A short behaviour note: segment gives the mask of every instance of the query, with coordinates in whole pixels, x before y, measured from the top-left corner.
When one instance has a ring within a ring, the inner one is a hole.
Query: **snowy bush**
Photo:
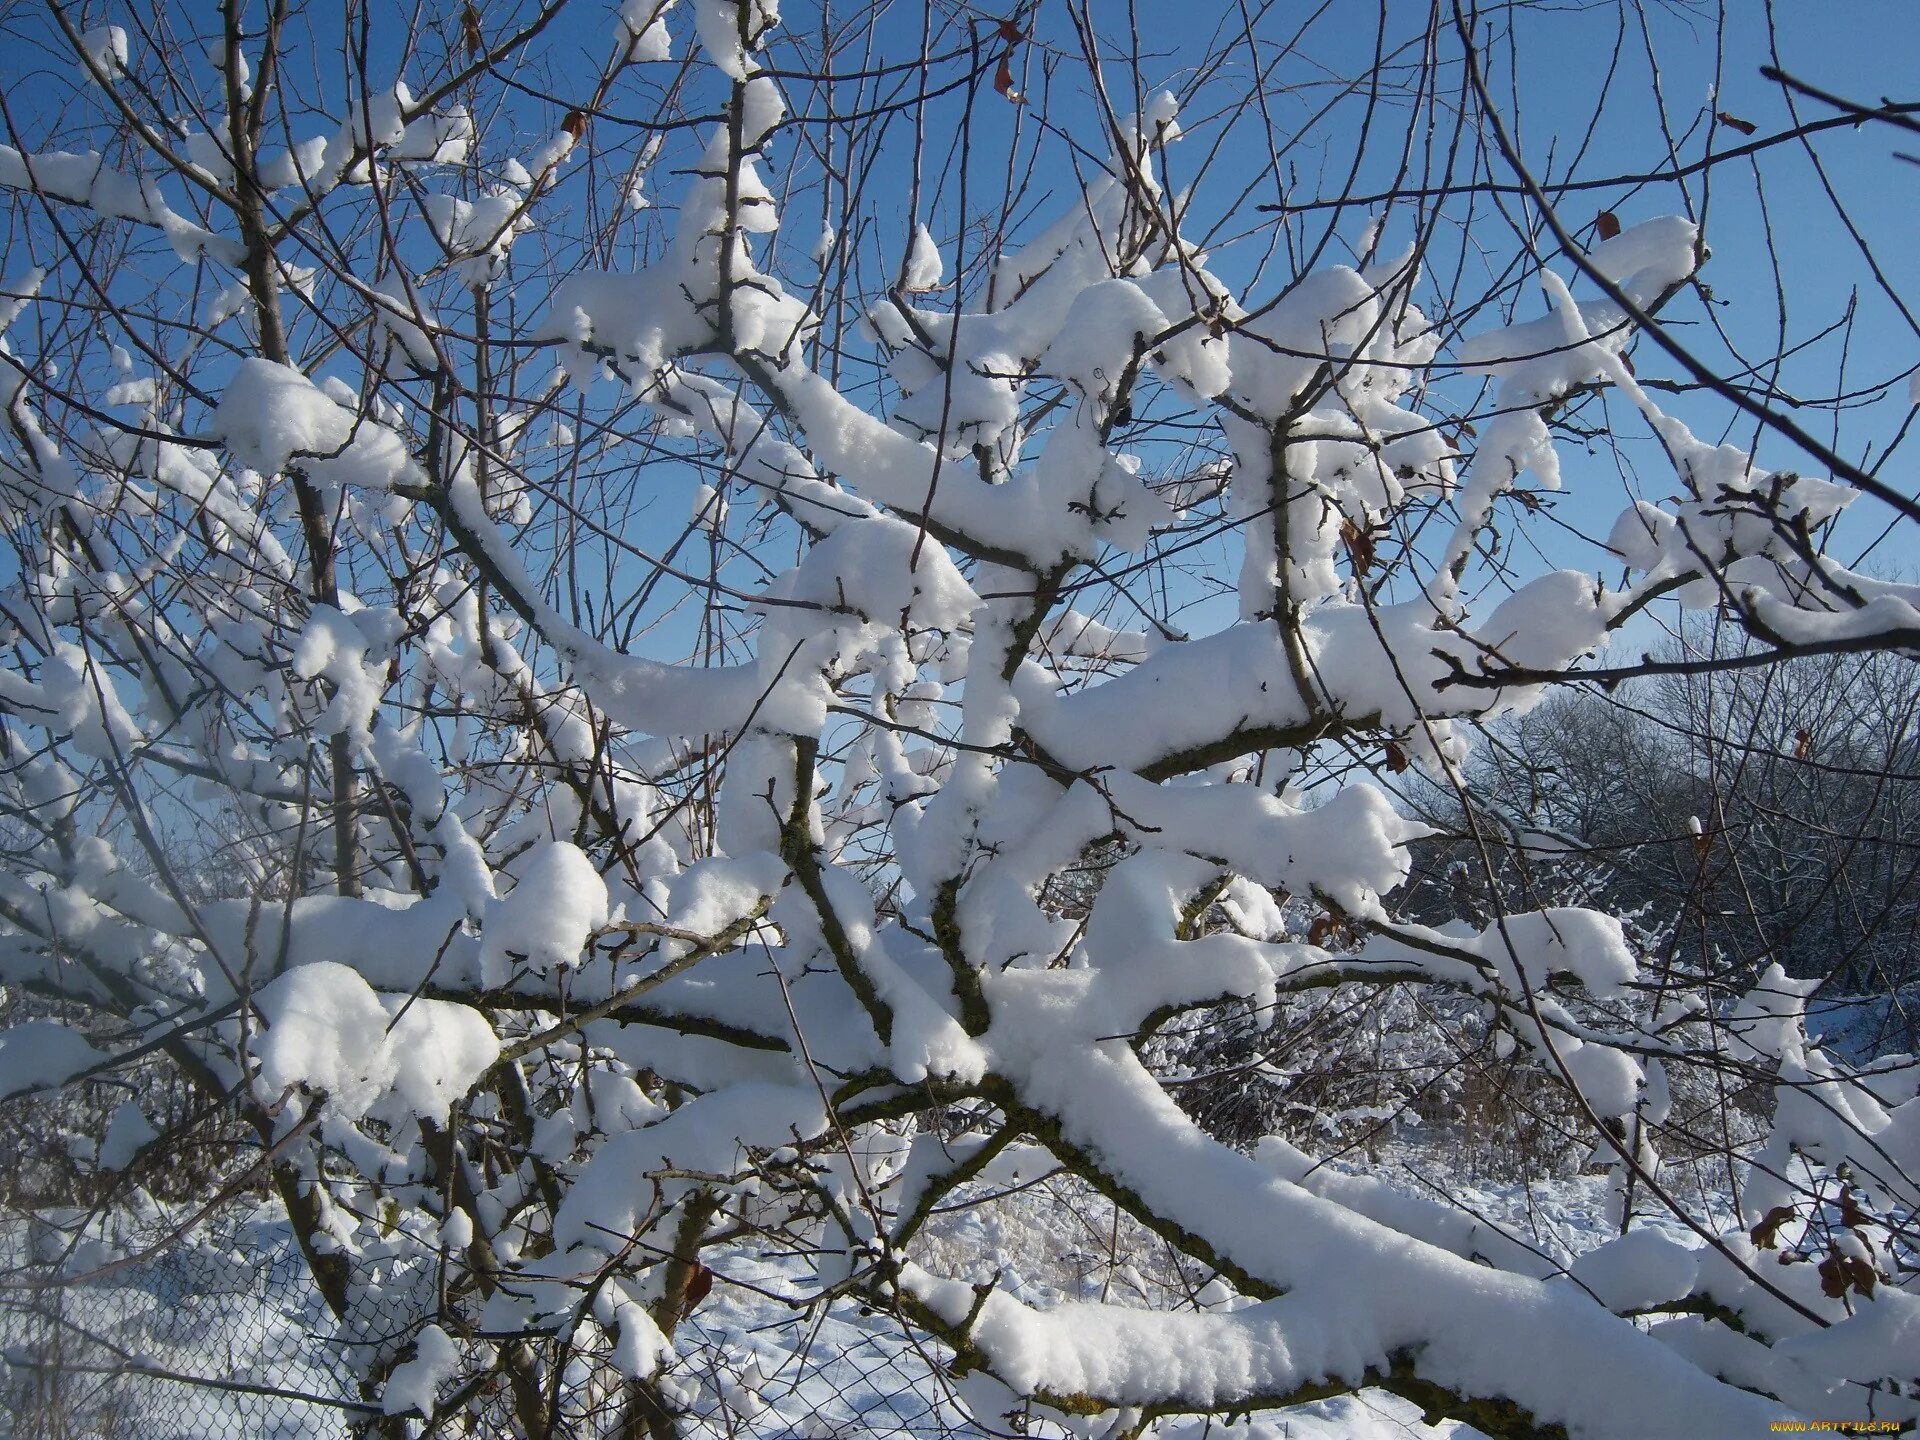
[[[1731,384],[1704,386],[1671,309],[1705,303],[1710,232],[1647,201],[1577,226],[1524,167],[1486,74],[1500,49],[1464,14],[1431,30],[1426,76],[1532,230],[1494,235],[1402,205],[1267,264],[1228,240],[1261,218],[1205,160],[1217,116],[1105,69],[1089,15],[877,30],[885,64],[765,0],[631,0],[602,14],[471,6],[407,28],[385,15],[251,10],[234,0],[211,41],[183,8],[102,37],[51,6],[42,37],[68,68],[70,103],[10,101],[1,504],[13,557],[0,614],[0,984],[57,1000],[87,1028],[0,1035],[0,1095],[41,1096],[164,1057],[209,1105],[232,1097],[252,1146],[228,1179],[273,1190],[333,1320],[348,1328],[365,1289],[405,1291],[407,1326],[357,1335],[362,1399],[394,1425],[495,1405],[528,1435],[574,1413],[589,1362],[618,1376],[621,1433],[669,1436],[703,1382],[743,1424],[768,1403],[747,1356],[700,1379],[676,1347],[739,1253],[786,1255],[800,1287],[768,1306],[858,1304],[938,1348],[972,1413],[1118,1435],[1374,1392],[1494,1434],[1755,1436],[1785,1414],[1920,1416],[1911,1238],[1920,1150],[1916,1068],[1895,1058],[1852,1069],[1806,1037],[1811,981],[1772,964],[1694,984],[1597,900],[1502,888],[1463,803],[1474,904],[1404,903],[1421,821],[1389,796],[1414,769],[1456,794],[1474,784],[1473,736],[1606,666],[1608,637],[1665,606],[1718,614],[1755,640],[1741,663],[1920,644],[1920,589],[1842,565],[1823,545],[1850,507],[1912,536],[1915,502]],[[1615,1239],[1574,1266],[1483,1218],[1344,1163],[1370,1121],[1457,1117],[1472,1060],[1511,1068],[1604,1182]],[[1277,1109],[1206,1130],[1174,1098],[1223,1033],[1191,1017],[1274,1017],[1303,1031]],[[1663,1183],[1660,1132],[1706,1079],[1716,1096],[1760,1088],[1747,1136],[1707,1114],[1739,1211],[1704,1219]],[[1570,434],[1650,472],[1610,509],[1593,574],[1541,558],[1554,492],[1592,465]],[[86,1163],[112,1171],[170,1144],[137,1094]],[[1069,1273],[1069,1218],[1076,1206],[1109,1228],[1100,1287]],[[1484,243],[1508,273],[1471,295],[1434,277]],[[1074,136],[1040,125],[1080,50]],[[1003,194],[983,213],[972,142],[995,147]]]

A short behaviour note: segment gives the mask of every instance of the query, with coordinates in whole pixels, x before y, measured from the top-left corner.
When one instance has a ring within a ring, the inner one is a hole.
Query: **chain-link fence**
[[[22,1437],[176,1440],[217,1440],[221,1437],[333,1437],[347,1434],[368,1409],[353,1385],[349,1335],[328,1315],[289,1230],[270,1221],[230,1224],[185,1236],[144,1237],[131,1221],[111,1221],[109,1234],[80,1234],[42,1218],[17,1238],[0,1294],[0,1342],[4,1343],[10,1410]],[[367,1333],[409,1324],[409,1287],[359,1288],[363,1306],[389,1312],[352,1317]]]
[[[0,1281],[0,1383],[14,1433],[26,1440],[342,1440],[353,1435],[422,1435],[422,1422],[389,1420],[358,1388],[370,1347],[390,1353],[433,1312],[436,1278],[432,1262],[357,1261],[356,1307],[343,1322],[327,1312],[288,1226],[267,1215],[178,1235],[141,1236],[130,1222],[112,1234],[42,1220],[8,1237]],[[751,1286],[724,1293],[681,1327],[663,1389],[678,1413],[678,1432],[738,1440],[932,1440],[980,1433],[948,1388],[942,1357],[885,1316],[863,1313],[854,1305],[791,1310],[756,1300]],[[545,1379],[549,1434],[580,1440],[629,1435],[627,1389],[602,1356],[581,1353]],[[527,1431],[505,1381],[476,1389],[457,1415],[431,1433],[517,1440]]]

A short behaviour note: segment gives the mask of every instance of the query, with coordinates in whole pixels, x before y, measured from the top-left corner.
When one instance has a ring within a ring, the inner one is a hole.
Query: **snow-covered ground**
[[[46,1272],[23,1261],[48,1259],[56,1241],[46,1226],[5,1236],[5,1288],[0,1290],[0,1331],[6,1394],[16,1406],[60,1413],[72,1428],[47,1433],[160,1440],[329,1440],[345,1434],[350,1413],[324,1402],[352,1400],[337,1347],[325,1343],[324,1309],[285,1221],[266,1211],[234,1224],[218,1240],[205,1234],[171,1244],[152,1257],[133,1259],[85,1283],[52,1289],[28,1288]],[[65,1269],[83,1274],[138,1255],[145,1236],[132,1229],[104,1235],[89,1226],[89,1237],[68,1252]],[[57,1359],[62,1368],[57,1380],[40,1368]],[[169,1375],[219,1382],[215,1389]]]
[[[328,1440],[346,1435],[362,1401],[348,1377],[347,1345],[406,1326],[430,1296],[430,1276],[396,1274],[382,1290],[382,1312],[356,1316],[358,1335],[345,1333],[324,1314],[285,1221],[264,1208],[215,1234],[200,1234],[58,1291],[20,1289],[28,1259],[46,1259],[48,1231],[33,1239],[19,1229],[0,1239],[10,1286],[0,1296],[6,1391],[15,1407],[47,1404],[33,1367],[58,1349],[65,1364],[88,1367],[62,1377],[60,1396],[78,1435],[166,1440]],[[735,1440],[1061,1433],[1009,1412],[1007,1393],[977,1377],[953,1378],[948,1354],[851,1301],[809,1306],[807,1258],[737,1249],[709,1256],[718,1283],[678,1336],[671,1382],[702,1432]],[[913,1257],[946,1273],[999,1286],[1032,1303],[1104,1299],[1164,1306],[1233,1303],[1221,1286],[1075,1182],[1059,1177],[962,1193],[931,1222]],[[1458,1184],[1433,1157],[1403,1150],[1387,1157],[1381,1171],[1410,1192],[1448,1197],[1563,1264],[1608,1237],[1604,1181],[1592,1176],[1519,1184]],[[1374,1440],[1477,1435],[1452,1421],[1426,1427],[1416,1406],[1383,1392],[1368,1391],[1234,1423],[1182,1422],[1162,1429],[1169,1440],[1194,1440],[1230,1429],[1245,1440]],[[102,1235],[96,1226],[66,1262],[70,1271],[88,1271],[137,1251],[137,1232]],[[1685,1244],[1689,1234],[1677,1221],[1657,1227]],[[214,1380],[217,1390],[162,1374]],[[102,1374],[131,1365],[146,1373]]]

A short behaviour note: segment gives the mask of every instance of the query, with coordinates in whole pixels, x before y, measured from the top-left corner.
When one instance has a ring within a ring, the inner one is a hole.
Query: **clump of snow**
[[[1091,284],[1076,298],[1064,324],[1046,352],[1045,360],[1050,372],[1072,382],[1081,393],[1100,402],[1110,398],[1127,365],[1145,345],[1169,327],[1168,318],[1137,284],[1123,278]]]
[[[109,78],[127,70],[130,56],[129,39],[126,29],[116,25],[104,25],[89,29],[81,35],[81,45],[94,70]]]
[[[13,147],[0,145],[0,187],[36,191],[94,209],[102,216],[151,225],[161,231],[178,259],[191,265],[204,253],[236,267],[244,263],[244,248],[235,240],[212,233],[172,209],[153,182],[109,168],[99,152],[26,154]]]
[[[1616,917],[1597,911],[1572,907],[1558,907],[1508,917],[1486,936],[1488,947],[1496,952],[1511,946],[1509,953],[1523,964],[1528,981],[1536,982],[1545,974],[1566,974],[1578,980],[1597,998],[1611,998],[1638,977],[1638,967],[1624,927]]]
[[[334,961],[320,961],[295,967],[260,990],[253,999],[268,1028],[255,1045],[260,1087],[269,1101],[296,1087],[323,1095],[327,1113],[354,1121],[378,1108],[388,1114],[418,1116],[444,1123],[450,1108],[498,1058],[499,1043],[485,1017],[469,1007],[433,999],[378,995],[358,972]]]
[[[122,1103],[111,1116],[101,1142],[98,1158],[101,1167],[108,1170],[121,1170],[126,1168],[143,1148],[159,1137],[158,1131],[136,1101],[129,1100]]]
[[[786,103],[775,80],[767,76],[756,76],[746,83],[742,93],[741,118],[741,144],[749,151],[760,148],[785,117]]]
[[[242,361],[212,417],[211,430],[225,441],[239,463],[267,475],[282,472],[298,457],[307,470],[330,481],[382,490],[396,483],[424,483],[425,477],[396,433],[366,417],[352,413],[305,376],[289,367],[255,357]]]
[[[660,62],[672,59],[671,37],[666,24],[666,17],[676,0],[621,0],[620,21],[630,39],[629,58],[636,62]]]
[[[1689,1295],[1700,1271],[1700,1260],[1694,1249],[1680,1244],[1656,1229],[1635,1229],[1580,1256],[1570,1269],[1571,1278],[1591,1291],[1604,1306],[1619,1313],[1648,1309]]]
[[[711,61],[723,74],[736,81],[746,80],[757,69],[749,51],[760,35],[778,16],[777,5],[770,0],[693,0],[696,29],[702,47]]]
[[[943,281],[944,262],[937,245],[924,223],[916,225],[905,263],[904,274],[904,288],[910,292],[927,292],[937,290]]]
[[[1162,90],[1150,97],[1143,113],[1143,132],[1158,143],[1169,144],[1182,137],[1182,132],[1177,120],[1178,100],[1170,91]]]
[[[525,226],[526,196],[512,186],[500,186],[473,201],[447,193],[427,193],[422,200],[433,231],[466,285],[481,285],[489,282],[502,266],[516,236]],[[558,164],[572,148],[574,137],[564,130],[527,167],[537,181]]]
[[[696,489],[691,509],[691,523],[702,530],[715,533],[724,530],[728,507],[725,496],[711,484],[703,482]]]
[[[416,1414],[432,1416],[440,1389],[459,1371],[460,1347],[439,1325],[430,1323],[422,1327],[415,1337],[414,1356],[394,1368],[381,1393],[382,1411],[388,1415]]]
[[[536,969],[578,965],[591,934],[607,924],[609,914],[607,885],[584,852],[570,842],[553,842],[541,845],[520,863],[514,889],[489,905],[482,932],[481,965],[491,984],[504,977],[510,963],[524,963]]]
[[[28,1090],[56,1087],[106,1058],[77,1031],[51,1020],[27,1020],[0,1032],[0,1100]]]
[[[396,273],[370,287],[373,312],[381,327],[393,337],[414,367],[424,373],[432,373],[439,368],[440,362],[431,338],[419,321],[438,328],[437,320],[421,301],[417,288],[410,292]]]
[[[1587,257],[1593,268],[1616,284],[1637,302],[1644,305],[1691,274],[1697,269],[1698,227],[1683,216],[1669,215],[1637,223],[1592,249]]]
[[[391,1100],[378,1107],[384,1111],[445,1122],[451,1108],[499,1058],[499,1039],[484,1015],[473,1007],[432,999],[386,996],[381,1004],[394,1017],[387,1037],[392,1058]]]
[[[673,1344],[643,1305],[627,1301],[617,1306],[614,1312],[617,1337],[611,1363],[622,1374],[633,1380],[651,1379],[674,1354]]]
[[[1602,1116],[1622,1117],[1630,1114],[1639,1095],[1643,1079],[1640,1067],[1633,1057],[1605,1044],[1574,1038],[1559,1038],[1553,1042],[1572,1081],[1589,1105]]]
[[[322,714],[314,721],[315,732],[326,737],[342,731],[366,739],[374,712],[387,686],[387,668],[380,616],[363,613],[356,615],[322,604],[314,604],[289,660],[289,669],[297,678],[310,680],[323,675],[332,682],[334,692]]]
[[[351,1119],[366,1114],[392,1079],[392,1061],[387,1036],[389,1016],[372,989],[357,972],[331,961],[297,967],[256,993],[255,1004],[270,1027],[256,1046],[260,1081],[270,1099],[299,1086],[324,1094],[332,1111]]]

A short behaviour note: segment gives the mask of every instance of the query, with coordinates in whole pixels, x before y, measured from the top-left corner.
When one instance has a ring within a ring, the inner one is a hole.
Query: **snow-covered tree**
[[[1446,6],[1348,95],[1443,114],[1521,225],[1441,208],[1455,160],[1413,139],[1364,234],[1312,241],[1302,183],[1265,219],[1205,149],[1260,117],[1268,41],[1251,21],[1221,49],[1246,68],[1228,126],[1203,66],[1175,99],[1081,7],[989,19],[779,17],[771,0],[472,6],[414,18],[243,1],[93,22],[50,0],[33,43],[63,79],[4,100],[8,241],[0,498],[13,559],[0,609],[0,983],[44,1008],[0,1035],[0,1091],[40,1095],[164,1060],[252,1137],[236,1186],[267,1176],[340,1323],[371,1284],[407,1323],[364,1335],[365,1395],[396,1418],[500,1405],[529,1436],[574,1405],[578,1356],[623,1377],[610,1433],[671,1435],[687,1388],[672,1336],[745,1239],[808,1255],[806,1302],[855,1299],[941,1346],[972,1410],[1119,1434],[1379,1388],[1493,1434],[1754,1436],[1785,1413],[1920,1415],[1911,1232],[1920,1126],[1912,1066],[1850,1072],[1807,1041],[1804,983],[1771,966],[1732,996],[1650,967],[1617,916],[1563,905],[1417,924],[1399,907],[1419,824],[1367,772],[1466,786],[1473,727],[1536,706],[1636,617],[1666,605],[1721,611],[1767,656],[1916,647],[1920,591],[1842,566],[1822,541],[1850,505],[1912,535],[1915,501],[1701,359],[1660,316],[1705,298],[1700,212],[1578,222],[1527,163],[1494,73],[1496,28]],[[1566,1273],[1512,1235],[1268,1136],[1247,1153],[1199,1129],[1147,1061],[1157,1034],[1197,1013],[1260,1013],[1331,986],[1402,991],[1555,1086],[1615,1181],[1620,1236]],[[949,1197],[1040,1166],[1065,1171],[1206,1278],[1193,1302],[1152,1293],[1051,1306],[937,1264],[922,1238]],[[1660,1179],[1673,1073],[1688,1067],[1769,1096],[1730,1228],[1697,1219]],[[1657,466],[1604,538],[1605,577],[1535,559],[1570,435]],[[175,1139],[132,1096],[87,1162],[131,1178]],[[1711,408],[1758,419],[1759,456],[1690,429]],[[1693,1248],[1630,1225],[1649,1206],[1685,1215]],[[1503,275],[1467,286],[1460,257],[1503,248]]]

